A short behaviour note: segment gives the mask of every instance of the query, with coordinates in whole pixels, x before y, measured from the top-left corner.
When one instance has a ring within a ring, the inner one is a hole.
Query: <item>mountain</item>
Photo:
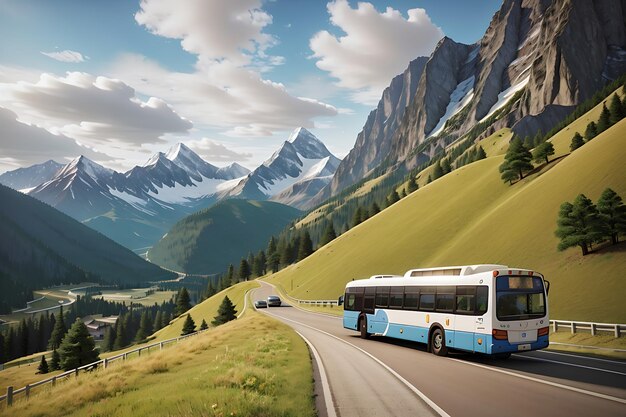
[[[294,130],[287,141],[267,160],[232,189],[222,195],[226,197],[262,200],[267,199],[300,207],[322,186],[329,183],[339,164],[340,160],[333,155],[320,140],[305,128],[300,127]]]
[[[53,178],[63,165],[52,160],[50,160],[41,164],[37,164],[26,168],[21,168],[11,171],[6,172],[0,176],[0,183],[16,190],[27,190],[43,183]]]
[[[151,157],[143,166],[137,166],[125,173],[120,173],[106,168],[83,156],[76,158],[61,169],[51,178],[29,191],[29,195],[47,203],[104,234],[127,247],[140,251],[156,242],[177,221],[201,208],[214,204],[217,200],[216,193],[234,186],[250,171],[236,163],[220,169],[208,163],[186,146],[180,142],[165,153],[160,152]]]
[[[149,250],[148,256],[151,261],[170,269],[195,274],[209,274],[224,271],[230,263],[238,265],[242,254],[253,253],[265,248],[270,237],[280,231],[302,213],[295,208],[274,202],[264,201],[253,201],[238,199],[229,199],[187,217],[176,223],[162,239]]]
[[[412,73],[411,64],[402,76],[409,74],[420,79],[416,84],[411,82],[409,101],[399,124],[390,132],[390,146],[376,147],[384,143],[377,135],[368,134],[369,125],[380,126],[374,122],[386,102],[384,93],[376,112],[371,114],[353,149],[340,165],[330,185],[324,188],[308,206],[314,205],[352,185],[377,167],[389,167],[400,163],[409,170],[429,160],[447,146],[472,130],[475,136],[484,137],[503,127],[511,127],[519,136],[534,136],[538,131],[547,132],[578,104],[589,98],[604,85],[626,71],[626,31],[624,23],[625,5],[619,0],[610,0],[590,2],[570,0],[505,0],[480,41],[473,45],[465,45],[446,37],[440,41],[426,63]],[[393,83],[387,90],[393,90]]]
[[[130,251],[97,232],[55,209],[29,196],[4,186],[0,186],[0,239],[0,289],[0,305],[7,302],[14,307],[23,304],[23,300],[14,300],[5,296],[25,293],[33,289],[61,283],[75,283],[98,280],[109,283],[135,284],[168,279],[172,279],[175,275],[145,261]],[[3,291],[8,287],[12,291]]]

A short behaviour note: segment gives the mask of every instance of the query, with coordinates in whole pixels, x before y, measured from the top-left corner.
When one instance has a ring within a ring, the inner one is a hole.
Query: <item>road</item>
[[[472,354],[452,354],[447,357],[438,357],[427,352],[424,345],[374,336],[368,340],[360,339],[358,333],[343,328],[341,318],[315,313],[310,313],[285,305],[261,311],[286,323],[306,338],[318,353],[325,375],[316,375],[316,389],[327,379],[332,398],[317,401],[322,416],[329,409],[328,416],[421,416],[434,415],[495,417],[508,416],[609,416],[626,416],[626,362],[590,358],[581,356],[544,351],[515,354],[507,360],[499,360]],[[252,300],[263,299],[275,292],[269,284],[262,282],[262,287],[253,291]]]

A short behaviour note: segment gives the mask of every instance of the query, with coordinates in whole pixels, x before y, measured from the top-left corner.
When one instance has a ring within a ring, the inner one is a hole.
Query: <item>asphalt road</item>
[[[325,375],[317,375],[316,386],[328,381],[331,395],[329,416],[337,415],[342,417],[355,416],[422,416],[435,415],[495,417],[508,416],[626,416],[626,362],[600,359],[543,351],[515,354],[507,360],[499,360],[472,354],[452,354],[447,357],[438,357],[426,352],[425,345],[372,336],[369,340],[360,339],[358,333],[343,328],[341,318],[303,311],[283,303],[283,307],[259,310],[288,324],[305,337],[319,354]],[[263,299],[275,292],[270,285],[262,282],[262,287],[252,292],[252,300]]]

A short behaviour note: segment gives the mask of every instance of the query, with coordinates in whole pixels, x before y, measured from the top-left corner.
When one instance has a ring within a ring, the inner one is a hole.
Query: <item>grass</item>
[[[559,206],[565,201],[571,201],[581,192],[595,201],[606,187],[610,187],[626,199],[626,174],[623,163],[626,158],[626,119],[569,155],[541,168],[513,186],[501,182],[498,167],[503,161],[503,155],[493,156],[461,168],[425,186],[399,202],[341,236],[306,259],[271,276],[269,280],[286,288],[293,282],[292,296],[304,299],[331,299],[341,294],[347,281],[382,273],[398,274],[415,267],[485,263],[499,263],[529,268],[542,272],[552,283],[550,298],[551,317],[555,319],[607,322],[626,322],[626,310],[622,307],[626,286],[622,272],[626,270],[626,243],[582,257],[577,247],[559,253],[556,249],[558,241],[554,234]],[[571,136],[559,133],[552,140],[559,157],[568,153]]]
[[[513,134],[512,130],[509,128],[502,128],[491,135],[483,139],[478,142],[478,146],[482,146],[485,152],[488,157],[500,155],[504,155],[508,149],[508,146]]]
[[[244,304],[244,294],[249,290],[260,286],[259,282],[251,281],[236,284],[224,290],[201,303],[193,307],[188,312],[196,323],[196,327],[199,328],[203,318],[210,326],[212,321],[217,314],[218,307],[227,295],[234,305],[238,313],[242,311]],[[155,338],[148,343],[177,337],[181,335],[182,329],[185,319],[185,314],[175,319],[167,326],[154,334]]]
[[[612,358],[626,360],[626,352],[605,350],[605,348],[614,349],[626,350],[626,337],[615,338],[613,335],[603,332],[593,337],[590,333],[580,333],[572,334],[567,330],[550,333],[550,341],[553,342],[583,346],[581,347],[575,346],[555,345],[551,345],[549,349],[551,350],[568,352],[587,355]],[[600,347],[604,349],[592,349],[595,347]]]
[[[100,370],[59,383],[55,386],[32,390],[30,401],[17,401],[11,409],[0,410],[0,416],[132,416],[174,415],[179,416],[315,416],[311,363],[305,343],[287,326],[258,313],[251,311],[241,318],[165,349]]]

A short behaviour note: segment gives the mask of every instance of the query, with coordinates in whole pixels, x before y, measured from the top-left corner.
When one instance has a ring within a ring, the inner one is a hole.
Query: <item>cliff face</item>
[[[349,153],[341,162],[330,185],[323,190],[321,195],[318,195],[313,203],[322,201],[360,180],[372,169],[378,166],[391,147],[391,141],[396,129],[401,122],[406,108],[413,100],[419,79],[427,61],[427,57],[420,57],[410,62],[406,70],[401,74],[393,78],[390,85],[384,91],[376,109],[370,113],[362,131],[358,134],[354,148]]]
[[[318,203],[358,181],[384,161],[392,165],[401,162],[409,169],[431,158],[441,149],[463,135],[480,122],[490,122],[492,130],[509,126],[520,136],[533,135],[540,129],[545,133],[562,119],[573,107],[590,97],[604,85],[626,71],[626,0],[505,0],[480,41],[474,45],[464,45],[447,38],[442,39],[426,63],[421,59],[412,63],[402,76],[396,77],[385,91],[377,109],[372,112],[352,151],[339,167],[331,183],[314,199]],[[395,102],[397,84],[405,87],[416,84],[415,93],[406,95]],[[385,128],[384,122],[391,113],[394,123]]]

